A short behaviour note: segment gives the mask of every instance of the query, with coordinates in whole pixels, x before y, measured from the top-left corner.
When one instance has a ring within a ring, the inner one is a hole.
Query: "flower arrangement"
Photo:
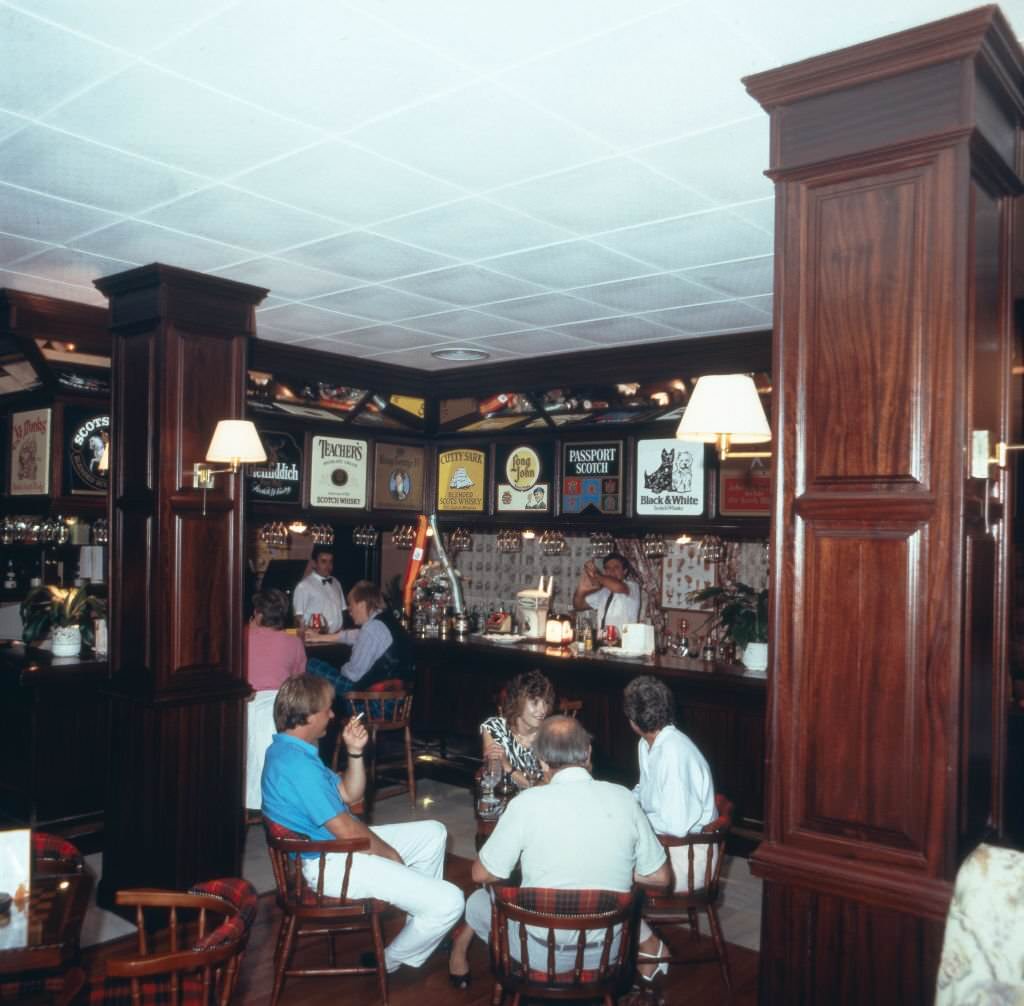
[[[92,592],[89,587],[59,588],[55,586],[41,586],[32,589],[21,604],[20,611],[23,627],[22,638],[25,643],[31,643],[48,635],[52,629],[71,626],[80,626],[82,638],[90,646],[93,642],[93,618],[105,618],[107,607],[105,599]]]
[[[739,646],[745,647],[752,643],[768,643],[768,589],[756,590],[738,580],[724,586],[712,586],[687,593],[687,601],[705,604],[709,602],[714,605],[714,612],[704,627],[709,633],[721,626],[729,637]]]

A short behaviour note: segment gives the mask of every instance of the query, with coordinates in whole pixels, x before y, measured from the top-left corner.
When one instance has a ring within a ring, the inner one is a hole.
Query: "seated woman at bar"
[[[254,810],[261,809],[261,778],[265,754],[276,731],[273,718],[273,705],[279,687],[285,680],[306,670],[306,655],[302,641],[298,636],[285,632],[289,609],[289,600],[282,591],[271,589],[254,594],[252,600],[254,611],[248,626],[247,651],[247,678],[255,693],[248,704],[247,715],[246,808]]]
[[[699,831],[715,817],[715,793],[709,766],[696,745],[674,725],[674,700],[670,689],[656,677],[645,675],[631,680],[624,690],[624,711],[634,732],[638,735],[639,781],[633,791],[655,832],[680,837]],[[643,957],[659,957],[663,946],[644,921],[640,922],[638,952],[641,961],[637,969],[647,981],[669,969],[666,962],[656,966],[642,963]],[[686,890],[688,882],[688,851],[686,847],[672,847],[670,852],[676,891]],[[695,848],[694,877],[704,874],[706,847]]]
[[[363,579],[350,588],[347,600],[348,611],[359,628],[325,635],[313,634],[318,641],[339,641],[353,646],[348,662],[337,668],[319,659],[310,658],[308,665],[309,671],[331,681],[338,696],[353,690],[364,690],[378,682],[391,679],[413,680],[413,641],[388,606],[378,585]]]
[[[540,766],[533,752],[533,743],[541,724],[551,711],[555,697],[553,685],[538,669],[516,675],[503,690],[499,715],[487,719],[480,726],[483,742],[483,756],[486,763],[494,754],[500,754],[504,771],[512,773],[513,781],[521,788],[529,786],[540,774]]]

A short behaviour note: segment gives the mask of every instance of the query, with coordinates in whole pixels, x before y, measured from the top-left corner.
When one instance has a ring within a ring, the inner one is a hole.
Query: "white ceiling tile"
[[[29,124],[30,120],[11,114],[0,111],[0,141]]]
[[[647,264],[635,261],[588,241],[580,240],[489,259],[486,264],[489,268],[543,285],[558,288],[577,287],[652,272]]]
[[[584,288],[575,291],[578,295],[605,307],[614,309],[614,313],[632,313],[721,299],[721,294],[672,275],[662,274]]]
[[[381,282],[405,275],[439,268],[452,262],[448,257],[400,243],[381,236],[363,231],[355,231],[288,251],[283,257],[296,261],[333,270],[341,274],[353,276],[365,282]]]
[[[232,182],[238,187],[289,203],[320,214],[362,225],[407,213],[460,197],[463,190],[343,142],[331,141],[296,153],[242,175]],[[302,186],[296,187],[296,179],[302,179]]]
[[[94,286],[67,284],[42,278],[10,269],[0,269],[0,288],[4,288],[106,307],[108,301]]]
[[[74,236],[115,222],[119,218],[111,213],[0,183],[0,221],[7,232],[46,241],[61,242]]]
[[[18,0],[18,6],[64,26],[112,45],[134,52],[141,52],[189,26],[209,14],[212,7],[211,0],[176,0],[172,3],[161,3],[155,11],[152,5],[141,4],[136,0],[104,0],[100,3],[84,3],[80,0]]]
[[[503,276],[475,266],[461,266],[396,280],[392,284],[402,290],[464,306],[472,306],[537,293],[538,289],[535,285],[507,276]]]
[[[655,312],[647,316],[652,320],[691,334],[707,334],[759,327],[768,329],[772,320],[764,311],[739,301],[723,301],[718,303],[706,304]]]
[[[111,259],[65,248],[53,248],[18,263],[17,270],[47,279],[84,286],[102,277],[121,273],[141,263],[135,263]]]
[[[351,345],[357,346],[375,353],[443,344],[446,340],[435,335],[390,325],[379,325],[366,328],[359,331],[346,334],[345,341]]]
[[[633,317],[616,317],[596,320],[558,327],[555,331],[596,343],[605,344],[626,344],[664,338],[673,334],[669,329],[641,318]]]
[[[621,157],[601,161],[533,180],[491,193],[489,198],[581,234],[590,234],[711,208],[711,200],[665,178],[629,158]]]
[[[232,6],[157,51],[154,58],[163,65],[205,83],[301,121],[341,131],[437,91],[452,87],[468,75],[465,69],[348,6],[315,0],[293,0],[285,4],[272,0],[255,0]]]
[[[196,177],[41,126],[31,126],[0,143],[0,180],[60,197],[119,212],[133,213],[180,196],[199,187],[201,181]]]
[[[362,127],[351,135],[356,142],[434,175],[474,189],[506,184],[611,154],[611,147],[486,81],[474,86],[444,95]]]
[[[551,293],[488,304],[487,309],[488,313],[506,318],[531,326],[544,326],[585,320],[609,314],[607,308],[566,294]]]
[[[496,347],[524,356],[537,356],[586,350],[595,348],[596,343],[571,336],[564,332],[538,329],[506,334],[477,339],[478,344],[490,349]]]
[[[152,224],[134,220],[126,220],[69,242],[75,247],[97,254],[120,257],[142,263],[157,262],[198,271],[213,269],[248,257],[249,253],[243,249],[166,229]]]
[[[259,323],[282,331],[300,333],[309,336],[327,335],[355,330],[366,326],[366,320],[347,316],[337,313],[320,310],[307,305],[292,303],[259,310],[257,314]]]
[[[734,217],[727,210],[688,216],[674,220],[614,232],[600,237],[601,243],[665,269],[677,269],[769,253],[773,249],[770,235]]]
[[[730,211],[770,235],[774,233],[775,202],[773,197],[736,206],[730,207]]]
[[[52,245],[27,238],[5,233],[0,233],[0,264],[7,265],[16,262],[20,259],[30,255],[34,255],[49,249]]]
[[[381,285],[365,286],[319,298],[310,302],[312,306],[317,306],[347,314],[360,316],[383,322],[392,322],[401,319],[441,311],[448,307],[443,302],[416,296]]]
[[[693,269],[680,273],[680,278],[704,285],[733,297],[744,297],[761,294],[770,293],[773,288],[773,256],[767,255],[759,257]]]
[[[151,66],[136,64],[66,103],[43,119],[46,123],[102,143],[188,170],[221,178],[318,140],[320,132],[228,97]]]
[[[417,330],[454,338],[466,339],[506,332],[519,327],[506,319],[500,319],[487,314],[471,310],[461,309],[408,320],[406,326]]]
[[[774,184],[762,173],[769,165],[769,118],[764,112],[754,117],[671,142],[648,148],[637,154],[640,159],[682,183],[724,204],[753,200],[773,196]]]
[[[375,354],[366,351],[365,347],[357,346],[344,341],[340,336],[308,338],[294,341],[291,345],[298,345],[303,348],[355,358],[365,358]]]
[[[326,271],[307,267],[279,259],[261,258],[232,265],[215,271],[217,275],[268,289],[280,297],[292,300],[302,300],[322,295],[356,285],[358,281]]]
[[[194,194],[146,214],[146,219],[164,226],[259,252],[270,252],[304,242],[317,240],[337,229],[337,223],[224,186],[217,186]]]
[[[4,5],[0,10],[0,38],[2,42],[3,71],[0,75],[0,106],[9,111],[30,115],[38,115],[81,88],[123,67],[130,57]]]
[[[693,5],[685,4],[654,14],[616,31],[603,34],[571,48],[522,64],[499,75],[496,80],[596,135],[625,148],[648,144],[754,114],[759,106],[746,93],[739,79],[762,64],[751,45],[741,45],[739,39],[706,5],[695,18]]]
[[[470,198],[410,215],[376,226],[375,231],[456,257],[476,259],[565,240],[572,236],[569,232],[480,198]]]
[[[301,341],[307,341],[310,337],[306,334],[288,330],[276,328],[268,324],[264,324],[257,314],[257,336],[262,339],[285,344],[295,343]]]

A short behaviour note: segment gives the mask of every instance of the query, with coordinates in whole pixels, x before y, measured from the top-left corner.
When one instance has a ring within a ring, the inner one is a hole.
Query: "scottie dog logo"
[[[692,484],[692,458],[689,453],[680,451],[677,458],[676,449],[661,450],[661,464],[652,472],[644,472],[644,488],[648,491],[656,493],[675,492],[689,492]]]

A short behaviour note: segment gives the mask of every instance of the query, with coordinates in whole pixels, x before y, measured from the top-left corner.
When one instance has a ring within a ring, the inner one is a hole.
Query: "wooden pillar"
[[[181,889],[204,879],[239,874],[244,752],[244,703],[248,694],[242,648],[243,498],[239,477],[220,474],[201,514],[201,492],[192,488],[192,464],[203,459],[217,420],[244,416],[246,343],[255,330],[254,309],[268,291],[165,266],[149,265],[97,281],[96,285],[110,300],[113,352],[110,622],[112,729],[101,902],[109,905],[117,888],[142,885]]]
[[[747,88],[771,115],[771,171],[777,187],[773,430],[776,450],[772,585],[773,657],[769,674],[767,839],[753,860],[764,883],[760,1001],[776,1004],[926,1003],[932,999],[951,880],[966,849],[999,825],[1002,721],[1005,715],[1006,533],[1000,518],[1008,480],[993,468],[994,482],[970,478],[970,429],[1005,435],[1008,425],[1012,197],[1019,192],[1022,53],[997,7],[989,7],[746,79]]]

